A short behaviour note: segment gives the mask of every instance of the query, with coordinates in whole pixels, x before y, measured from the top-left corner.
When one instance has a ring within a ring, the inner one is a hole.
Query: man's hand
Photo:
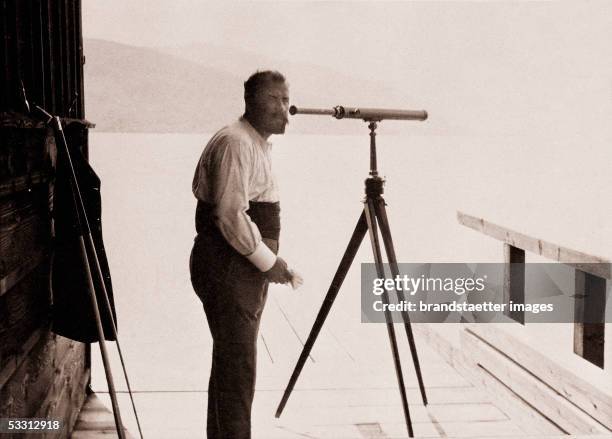
[[[285,284],[291,281],[292,277],[292,273],[288,269],[287,263],[280,257],[277,257],[275,262],[273,266],[268,271],[264,272],[265,277],[272,283],[276,283]]]
[[[293,289],[294,290],[296,290],[302,286],[304,282],[303,277],[296,271],[292,269],[289,269],[289,270],[291,274],[291,278],[290,282]]]

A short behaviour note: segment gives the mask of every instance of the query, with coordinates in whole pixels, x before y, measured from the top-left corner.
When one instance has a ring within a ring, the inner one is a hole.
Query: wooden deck
[[[534,334],[518,323],[502,327],[513,337],[510,341],[490,325],[479,327],[445,325],[415,325],[416,341],[430,405],[423,407],[402,326],[396,324],[415,434],[418,438],[612,438],[612,383],[608,372],[571,353],[571,324],[559,324],[550,331],[543,325],[536,338],[545,345],[533,348]],[[386,328],[383,324],[361,324],[359,264],[353,265],[284,411],[279,420],[273,416],[323,299],[337,256],[330,253],[325,261],[313,260],[302,268],[308,283],[298,291],[272,285],[262,321],[258,347],[258,374],[253,413],[253,439],[390,439],[407,437]],[[129,293],[117,296],[123,347],[145,438],[205,438],[207,383],[212,347],[201,304],[194,296],[179,256],[189,254],[186,248],[156,262],[154,275],[148,275],[141,259],[127,257],[122,265],[131,269],[114,271],[117,290]],[[114,350],[110,350],[124,424],[135,438],[138,432]],[[106,388],[94,347],[92,375],[97,392]],[[161,254],[162,242],[151,244],[152,253]],[[563,355],[549,339],[562,343],[567,355]],[[110,408],[108,395],[98,392],[100,400]],[[368,248],[356,260],[370,260]],[[112,434],[112,417],[109,426],[104,432]]]
[[[100,400],[95,393],[88,394],[88,396],[80,412],[74,429],[71,436],[72,439],[97,439],[118,437],[117,431],[115,426],[113,414]],[[133,439],[133,436],[126,430],[126,439]]]
[[[276,408],[314,319],[313,307],[305,309],[299,295],[277,287],[271,289],[262,324],[258,349],[258,378],[253,413],[253,437],[267,439],[317,438],[386,439],[407,437],[385,326],[380,324],[362,324],[358,321],[359,307],[358,284],[353,281],[338,298],[280,420],[273,417]],[[568,438],[567,431],[509,392],[503,393],[504,383],[488,384],[476,379],[467,379],[440,354],[435,339],[426,336],[428,331],[417,329],[417,344],[429,401],[427,408],[422,404],[406,341],[400,325],[395,325],[399,336],[415,436],[422,438]],[[145,438],[192,438],[205,437],[206,390],[202,388],[188,390],[171,388],[142,390],[136,387],[135,398]],[[126,393],[120,393],[119,398],[125,424],[135,438],[138,432]],[[612,437],[608,429],[591,430],[585,437]],[[207,346],[205,372],[210,366],[210,346]],[[99,393],[99,398],[110,408],[108,395]],[[74,438],[97,437],[79,431]],[[92,411],[84,411],[85,421]],[[109,437],[107,428],[103,437]]]

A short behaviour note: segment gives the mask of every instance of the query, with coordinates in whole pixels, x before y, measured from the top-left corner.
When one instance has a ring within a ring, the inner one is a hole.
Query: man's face
[[[255,120],[258,129],[263,135],[278,134],[283,134],[285,131],[285,127],[288,122],[289,93],[287,84],[283,82],[269,82],[262,86],[252,100],[252,114]]]

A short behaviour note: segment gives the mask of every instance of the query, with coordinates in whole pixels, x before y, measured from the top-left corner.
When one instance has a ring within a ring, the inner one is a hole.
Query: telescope
[[[368,123],[370,142],[370,171],[365,183],[365,192],[364,207],[356,226],[320,309],[274,416],[279,417],[284,409],[327,317],[364,238],[368,234],[370,238],[378,278],[386,278],[385,269],[383,263],[380,235],[386,252],[390,270],[393,278],[400,275],[386,210],[386,203],[382,196],[385,180],[378,175],[376,148],[376,131],[378,123],[385,119],[425,121],[428,116],[426,111],[359,108],[337,106],[331,109],[298,108],[292,105],[289,109],[289,114],[329,115],[339,119],[361,119]],[[387,309],[385,318],[405,421],[409,438],[415,437],[408,404],[407,392],[402,369],[400,354],[391,313]],[[428,404],[415,341],[408,312],[402,312],[402,317],[424,406]],[[404,303],[405,299],[403,290],[395,290],[399,303]],[[388,292],[383,292],[382,297],[383,303],[389,304]]]
[[[337,119],[361,119],[368,122],[379,122],[386,119],[393,120],[412,120],[423,121],[427,119],[428,115],[425,110],[403,110],[387,109],[367,108],[336,106],[331,109],[300,108],[293,105],[288,109],[291,115],[299,114],[316,115],[329,115]]]

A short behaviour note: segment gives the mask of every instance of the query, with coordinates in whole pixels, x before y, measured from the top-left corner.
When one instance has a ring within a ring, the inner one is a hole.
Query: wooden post
[[[519,304],[525,304],[525,250],[513,246],[504,242],[504,258],[505,264],[504,268],[503,299],[507,307],[504,314],[517,322],[524,324],[525,320],[524,310],[511,311],[509,308],[510,303]]]
[[[604,344],[605,324],[604,316],[606,304],[606,283],[605,279],[580,270],[576,270],[575,281],[575,299],[574,348],[573,352],[601,368],[604,368]]]

